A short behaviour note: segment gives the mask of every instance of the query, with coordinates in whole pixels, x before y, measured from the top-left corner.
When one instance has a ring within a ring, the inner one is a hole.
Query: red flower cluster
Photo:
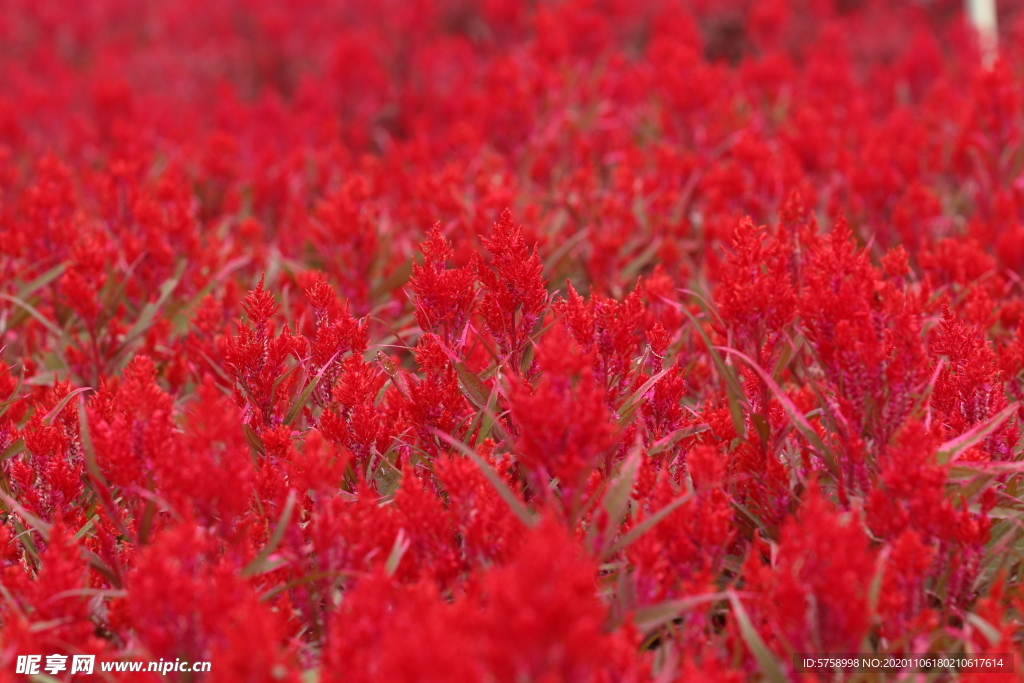
[[[174,673],[184,681],[673,681],[814,680],[794,667],[794,652],[1012,654],[1024,670],[1024,448],[1024,10],[999,2],[1000,55],[990,64],[956,0],[555,0],[325,1],[11,0],[0,9],[0,572],[0,682],[20,680],[19,656],[96,654],[98,666],[127,661],[211,661],[210,673]],[[105,680],[166,680],[156,673],[104,672]],[[92,680],[60,669],[44,680]]]

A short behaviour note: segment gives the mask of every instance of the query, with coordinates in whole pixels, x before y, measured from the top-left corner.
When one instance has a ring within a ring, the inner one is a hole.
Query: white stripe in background
[[[983,64],[986,68],[990,68],[996,57],[998,46],[996,0],[966,0],[969,21],[978,33]]]

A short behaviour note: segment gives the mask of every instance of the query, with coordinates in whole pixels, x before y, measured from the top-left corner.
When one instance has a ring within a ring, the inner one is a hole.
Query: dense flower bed
[[[6,0],[0,15],[0,682],[15,679],[19,655],[96,654],[99,660],[211,661],[210,674],[104,673],[109,681],[780,681],[816,678],[796,670],[792,653],[1020,653],[1024,610],[1021,418],[1024,408],[1024,12],[1001,2],[1001,57],[986,69],[959,0],[573,0],[542,2],[511,0],[167,0]]]

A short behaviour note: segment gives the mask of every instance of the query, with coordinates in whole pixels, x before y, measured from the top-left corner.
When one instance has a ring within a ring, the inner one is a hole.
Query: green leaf
[[[243,428],[246,440],[254,451],[262,455],[266,455],[265,447],[259,435],[253,430],[251,426],[247,424],[243,424]]]
[[[87,472],[98,482],[106,486],[106,482],[98,466],[89,428],[86,410],[84,403],[80,402],[78,407],[79,417],[79,427],[83,449],[83,456],[85,463]]]
[[[1016,401],[984,422],[977,425],[970,430],[943,444],[939,448],[936,456],[939,464],[945,464],[956,461],[963,453],[975,445],[982,442],[998,429],[1005,421],[1015,413],[1020,406],[1020,402]]]
[[[870,613],[873,617],[877,616],[877,609],[883,583],[885,568],[886,564],[891,553],[891,546],[886,545],[879,554],[877,561],[877,566],[869,588],[868,598]]]
[[[558,264],[570,251],[581,243],[586,239],[590,232],[589,227],[584,227],[568,238],[547,257],[544,264],[544,275],[551,275]]]
[[[18,298],[26,300],[37,291],[58,278],[67,268],[69,262],[65,261],[51,268],[27,283],[18,288],[17,293]]]
[[[778,378],[804,345],[806,340],[802,335],[798,335],[794,338],[786,336],[789,343],[782,345],[777,359],[774,365],[772,376]]]
[[[495,413],[497,406],[498,382],[495,382],[489,397],[487,407],[480,413],[481,425],[475,443],[479,445],[489,438],[492,431],[496,431],[504,432]]]
[[[670,600],[637,610],[633,618],[634,623],[643,633],[649,633],[672,621],[683,613],[706,604],[720,601],[729,598],[729,592],[716,592],[674,600]]]
[[[992,519],[1006,519],[1008,520],[1024,518],[1024,510],[998,506],[989,510],[987,516]],[[970,505],[968,509],[975,514],[980,514],[982,508],[976,504]]]
[[[44,541],[48,541],[50,532],[52,525],[40,519],[30,512],[5,492],[0,491],[0,498],[10,511],[15,512],[26,521],[33,530],[40,534]]]
[[[78,588],[59,592],[49,597],[48,600],[53,601],[67,597],[100,596],[110,598],[120,598],[129,596],[127,591],[119,589]]]
[[[736,500],[730,500],[730,506],[739,513],[739,516],[745,520],[753,529],[759,529],[771,539],[778,542],[779,536],[778,529],[774,526],[768,526],[762,519]]]
[[[487,388],[485,383],[461,360],[453,359],[454,366],[468,398],[479,408],[487,408],[489,400],[490,392]]]
[[[26,446],[23,439],[19,437],[6,448],[0,455],[0,463],[16,456],[25,450]]]
[[[19,396],[19,393],[22,387],[23,377],[19,374],[14,390],[10,394],[11,398],[0,402],[0,416],[3,416],[11,406],[27,398],[30,395]]]
[[[153,495],[146,497],[146,505],[140,520],[137,526],[137,544],[141,546],[147,543],[153,524],[153,520],[156,514],[157,508],[157,501]],[[151,494],[152,482],[150,477],[149,487]]]
[[[997,479],[996,475],[991,473],[979,472],[965,483],[955,483],[956,491],[967,501],[973,501],[975,497],[989,487],[989,485]]]
[[[909,412],[910,416],[915,417],[919,416],[921,408],[928,404],[941,371],[947,362],[945,358],[940,358],[937,363],[932,375],[929,381],[922,390],[918,391],[913,406]]]
[[[75,540],[79,540],[85,536],[92,528],[98,518],[98,514],[93,514],[83,525],[75,535],[74,538]]]
[[[297,399],[289,409],[284,418],[284,424],[290,426],[301,412],[302,408],[328,368],[333,364],[335,360],[341,352],[341,349],[329,359],[315,376],[310,380]]]
[[[72,400],[78,395],[88,391],[92,391],[92,387],[82,387],[71,392],[54,407],[43,419],[44,424],[49,425],[53,418],[59,415],[68,404]]]
[[[604,549],[614,537],[616,531],[627,514],[638,472],[643,459],[643,448],[639,439],[623,462],[618,475],[608,488],[603,498],[602,505],[607,515],[608,525],[606,529],[607,536],[603,540],[599,555],[604,556]],[[596,525],[591,527],[589,536],[596,532]]]
[[[142,309],[137,319],[124,335],[116,355],[120,355],[137,339],[144,335],[152,325],[161,309],[176,288],[186,267],[187,261],[183,260],[178,265],[174,274],[161,285],[156,301],[148,302]]]
[[[709,430],[711,426],[706,423],[702,423],[682,428],[677,430],[670,435],[654,443],[647,453],[653,455],[663,452],[672,448],[675,444],[684,439]]]
[[[412,259],[407,259],[384,279],[377,279],[375,285],[371,288],[370,297],[370,301],[375,301],[379,298],[392,292],[402,287],[409,281],[412,271]]]
[[[397,534],[391,551],[385,563],[385,571],[387,576],[393,576],[402,558],[411,544],[411,540],[407,538],[404,529],[399,529]]]
[[[282,513],[274,530],[267,543],[257,556],[242,569],[241,576],[247,578],[260,573],[264,564],[281,542],[291,519],[296,505],[296,494],[293,488],[289,494]]]
[[[663,377],[671,370],[666,369],[653,376],[632,394],[623,404],[619,411],[619,418],[617,421],[617,427],[621,430],[628,426],[632,420],[638,407],[645,399],[645,394]]]
[[[53,677],[46,674],[34,674],[29,679],[35,683],[61,683],[58,679]]]
[[[109,518],[115,522],[124,538],[137,540],[124,523],[122,516],[111,497],[111,488],[99,468],[89,429],[85,403],[80,401],[78,406],[79,418],[79,431],[81,440],[86,471],[89,476],[85,478],[87,483],[107,511]]]
[[[736,593],[730,590],[728,592],[731,605],[743,638],[767,679],[773,683],[789,683],[775,657],[768,648],[752,624]]]
[[[621,538],[603,554],[602,560],[612,557],[649,531],[679,507],[695,497],[692,491],[677,498],[641,522]]]
[[[59,340],[64,340],[66,335],[64,331],[57,325],[41,314],[35,307],[18,297],[4,294],[0,294],[0,298],[11,302],[20,307],[41,324]]]
[[[833,453],[824,443],[810,424],[789,397],[766,371],[752,359],[738,350],[727,347],[716,347],[717,349],[735,356],[745,362],[765,383],[775,396],[797,428],[802,434],[822,456],[831,474],[838,478],[839,474],[839,469]]]
[[[767,448],[771,435],[771,428],[769,423],[765,416],[760,413],[756,413],[751,416],[751,420],[760,438],[763,445]]]
[[[629,262],[622,270],[619,276],[622,282],[628,282],[633,280],[656,256],[661,245],[661,240],[656,238],[650,241],[647,247]]]
[[[341,571],[333,571],[329,572],[316,572],[306,573],[290,581],[276,584],[269,588],[264,592],[259,595],[258,600],[263,601],[269,600],[277,595],[291,590],[300,585],[313,583],[325,578],[340,577],[347,577],[359,572]]]
[[[125,270],[116,269],[109,263],[107,267],[107,281],[103,288],[98,294],[102,309],[101,317],[109,319],[109,314],[114,311],[123,300],[129,283],[133,277],[138,266],[145,258],[147,254],[143,250]]]
[[[965,616],[965,620],[979,630],[988,639],[990,644],[994,646],[1002,641],[1002,636],[998,628],[985,619],[974,613],[968,612]]]
[[[227,262],[213,277],[209,278],[205,285],[201,288],[183,308],[185,310],[192,310],[198,307],[202,300],[218,286],[227,281],[231,274],[248,264],[252,261],[252,256],[248,255],[244,255],[235,258]]]
[[[468,457],[480,468],[485,477],[521,521],[528,526],[533,527],[537,521],[533,514],[505,484],[497,472],[482,458],[475,451],[445,432],[432,427],[430,431],[441,440],[455,448]]]
[[[228,387],[233,387],[236,381],[226,373],[217,361],[210,357],[207,353],[197,346],[193,346],[190,351],[199,356],[208,363],[209,369],[220,378],[223,384]]]
[[[743,416],[743,406],[746,402],[745,393],[736,375],[735,369],[727,365],[716,349],[720,348],[713,345],[697,319],[686,307],[674,302],[671,302],[689,318],[695,330],[700,337],[708,351],[716,368],[727,384],[727,397],[734,428],[737,434],[742,437],[745,433],[745,424]]]

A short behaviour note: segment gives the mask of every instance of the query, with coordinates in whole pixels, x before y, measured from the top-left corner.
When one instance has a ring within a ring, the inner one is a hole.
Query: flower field
[[[6,0],[0,21],[0,681],[366,682],[979,681],[1024,680],[1024,6],[999,2],[999,57],[988,60],[959,0],[163,0]],[[807,670],[800,657],[828,653],[890,658],[956,656],[1005,660],[999,671]],[[170,673],[111,668],[127,661],[176,663]],[[71,657],[95,655],[95,671],[73,670]]]

